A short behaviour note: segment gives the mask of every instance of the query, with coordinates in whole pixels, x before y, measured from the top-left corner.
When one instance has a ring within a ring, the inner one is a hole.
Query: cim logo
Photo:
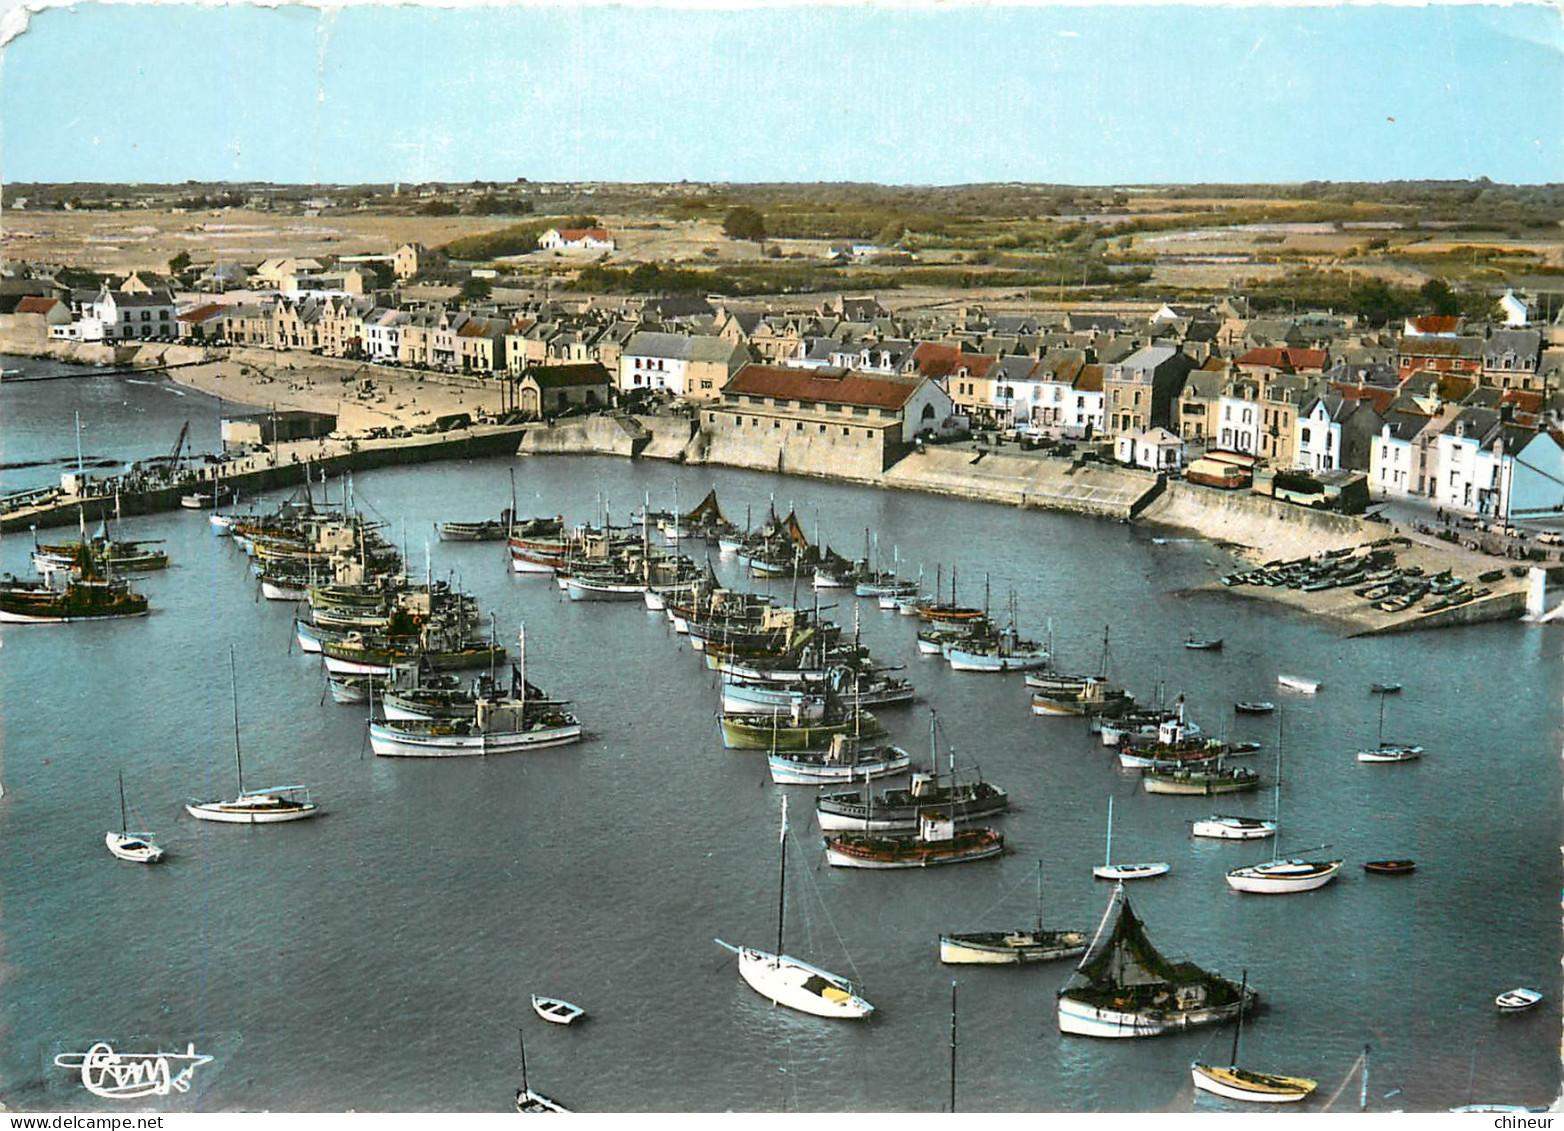
[[[188,1092],[195,1069],[212,1061],[213,1057],[197,1053],[191,1041],[184,1052],[118,1053],[106,1041],[93,1044],[85,1053],[62,1053],[54,1056],[55,1067],[79,1070],[81,1085],[93,1095],[112,1100],[129,1100]]]

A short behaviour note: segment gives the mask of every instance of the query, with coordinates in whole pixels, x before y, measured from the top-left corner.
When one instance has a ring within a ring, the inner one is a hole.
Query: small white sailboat
[[[1107,841],[1104,865],[1093,868],[1094,878],[1118,882],[1123,881],[1153,878],[1168,873],[1171,865],[1165,862],[1147,862],[1128,864],[1113,864],[1111,860],[1111,849],[1113,810],[1113,799],[1110,794],[1109,803]]]
[[[533,994],[530,1000],[534,1011],[544,1020],[555,1024],[568,1025],[584,1016],[586,1011],[581,1007],[562,999]]]
[[[200,801],[192,800],[185,805],[186,811],[195,819],[223,823],[255,824],[293,821],[315,816],[320,811],[310,798],[308,788],[301,786],[274,787],[262,790],[246,790],[243,784],[236,678],[232,645],[230,651],[231,680],[233,692],[234,738],[238,793],[232,800]]]
[[[1419,759],[1425,751],[1421,744],[1391,742],[1387,743],[1383,736],[1386,693],[1379,693],[1380,704],[1377,745],[1373,748],[1361,749],[1357,752],[1356,759],[1359,763],[1399,763]]]
[[[520,1113],[570,1113],[570,1110],[529,1087],[527,1073],[527,1066],[523,1032],[518,1030],[520,1045],[522,1076],[522,1087],[515,1092],[515,1110]]]
[[[1216,815],[1192,822],[1191,832],[1194,837],[1212,839],[1241,840],[1262,839],[1276,835],[1279,825],[1279,794],[1281,775],[1281,720],[1279,716],[1278,721],[1278,737],[1274,787],[1273,818],[1268,820],[1233,815]]]
[[[1498,995],[1495,999],[1496,1006],[1502,1012],[1512,1013],[1527,1010],[1540,1003],[1544,995],[1539,991],[1523,987],[1518,987]]]
[[[859,995],[848,980],[783,953],[783,927],[785,918],[787,801],[784,795],[782,805],[777,945],[775,954],[753,948],[736,946],[719,939],[713,941],[737,955],[740,977],[756,991],[773,1002],[812,1015],[836,1019],[861,1019],[869,1016],[875,1008]]]
[[[150,832],[131,832],[129,826],[122,771],[119,775],[119,788],[122,818],[119,831],[110,831],[105,834],[106,848],[117,858],[131,862],[150,864],[160,862],[164,857],[164,850],[156,844]]]
[[[1279,686],[1304,694],[1316,694],[1322,685],[1318,682],[1297,676],[1281,674],[1276,678]]]
[[[1284,894],[1313,890],[1333,881],[1342,866],[1343,860],[1309,860],[1296,858],[1280,859],[1274,852],[1271,861],[1228,870],[1225,877],[1227,884],[1236,891],[1255,894]],[[1278,715],[1277,781],[1275,787],[1275,823],[1279,827],[1282,732],[1282,717]]]
[[[1243,1025],[1247,987],[1247,974],[1246,970],[1241,985],[1237,1021],[1229,1067],[1219,1067],[1196,1062],[1190,1067],[1195,1088],[1224,1098],[1248,1102],[1275,1104],[1300,1102],[1318,1087],[1316,1080],[1258,1072],[1238,1067],[1238,1047]]]

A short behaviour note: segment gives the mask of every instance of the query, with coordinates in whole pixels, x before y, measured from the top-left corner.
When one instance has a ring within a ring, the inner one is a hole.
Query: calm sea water
[[[931,705],[960,758],[1012,793],[1005,858],[926,874],[841,871],[824,866],[808,789],[791,788],[788,951],[860,980],[878,1014],[870,1024],[833,1024],[773,1008],[745,986],[713,937],[768,947],[774,939],[779,798],[759,754],[723,750],[715,726],[713,676],[686,643],[638,605],[569,604],[549,581],[508,574],[501,545],[440,545],[435,521],[495,515],[508,502],[510,461],[439,465],[359,475],[356,497],[422,563],[472,589],[508,641],[526,621],[530,679],[573,702],[591,738],[552,752],[435,764],[377,759],[366,750],[363,710],[330,702],[319,662],[290,647],[291,607],[258,600],[242,554],[192,513],[126,521],[126,536],[166,539],[175,567],[139,582],[157,611],[142,621],[0,630],[0,979],[0,1098],[15,1108],[104,1109],[53,1058],[103,1038],[122,1051],[195,1046],[217,1059],[196,1071],[190,1092],[148,1105],[180,1110],[503,1110],[518,1082],[517,1027],[525,1029],[532,1086],[579,1110],[939,1110],[947,1101],[949,983],[960,983],[959,1107],[969,1110],[1218,1110],[1188,1083],[1191,1059],[1226,1057],[1230,1028],[1124,1043],[1059,1037],[1052,1004],[1072,964],[997,970],[940,967],[938,933],[1029,923],[1040,860],[1048,925],[1095,928],[1111,892],[1089,874],[1103,856],[1107,798],[1115,797],[1114,859],[1167,859],[1172,875],[1128,889],[1157,946],[1259,988],[1267,1007],[1244,1027],[1244,1062],[1322,1081],[1308,1109],[1323,1109],[1366,1043],[1373,1045],[1370,1108],[1438,1109],[1474,1099],[1543,1104],[1559,1092],[1561,633],[1509,624],[1360,642],[1255,602],[1183,593],[1228,560],[1205,542],[1158,543],[1134,526],[747,473],[602,459],[516,461],[521,511],[591,519],[603,500],[619,520],[650,491],[655,506],[690,505],[715,485],[730,516],[796,505],[807,529],[854,553],[870,526],[908,570],[958,567],[962,598],[980,601],[985,573],[997,607],[1014,588],[1024,630],[1052,633],[1063,667],[1096,668],[1104,624],[1112,627],[1114,672],[1145,699],[1160,680],[1208,730],[1262,741],[1263,792],[1221,802],[1148,796],[1081,722],[1032,718],[1020,676],[960,675],[915,653],[912,623],[859,601],[865,638],[886,662],[905,663],[926,702],[884,715],[899,742],[924,753]],[[216,401],[100,377],[0,389],[4,461],[74,457],[71,412],[80,408],[88,453],[127,458],[169,449],[183,420],[215,436]],[[1348,862],[1336,884],[1289,900],[1237,895],[1223,883],[1224,869],[1270,857],[1271,847],[1191,840],[1186,822],[1214,811],[1270,814],[1275,719],[1233,718],[1233,700],[1284,701],[1283,852],[1327,844]],[[202,825],[183,815],[183,800],[235,788],[227,652],[235,645],[247,783],[309,784],[328,815],[309,823],[256,829]],[[101,838],[118,821],[117,772],[137,813],[171,853],[158,869],[113,861]],[[1376,679],[1407,684],[1388,705],[1387,735],[1417,739],[1431,752],[1409,766],[1358,766],[1353,751],[1376,738]],[[568,1031],[543,1025],[527,1005],[533,991],[579,1001],[592,1016]],[[1522,983],[1546,991],[1549,1003],[1522,1017],[1497,1017],[1492,996]],[[1408,856],[1420,862],[1411,878],[1365,876],[1362,860]],[[0,542],[0,571],[26,571],[27,537]],[[1313,699],[1278,691],[1278,671],[1324,681]],[[1188,653],[1179,646],[1189,632],[1226,636],[1222,653]],[[49,481],[50,472],[6,473],[6,487]],[[850,624],[854,599],[836,595],[832,616]],[[1335,1106],[1356,1110],[1355,1078]]]

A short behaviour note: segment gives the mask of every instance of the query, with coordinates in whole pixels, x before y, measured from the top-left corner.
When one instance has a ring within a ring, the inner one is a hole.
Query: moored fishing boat
[[[1046,667],[1050,661],[1049,650],[1042,643],[1020,639],[1014,623],[1014,606],[1010,624],[996,633],[972,635],[964,639],[953,640],[942,652],[953,671],[974,672],[993,672],[1028,671]]]
[[[999,932],[977,932],[940,935],[940,962],[947,964],[1004,965],[1024,965],[1077,956],[1085,952],[1088,936],[1082,931],[1044,929],[1043,924],[1042,883],[1042,862],[1038,861],[1037,879],[1037,917],[1035,927]]]
[[[869,780],[901,773],[910,766],[910,753],[894,745],[864,746],[855,739],[841,734],[834,736],[828,750],[819,751],[774,752],[768,755],[768,768],[774,784],[827,785]]]
[[[0,623],[21,624],[54,624],[146,616],[149,607],[147,597],[135,592],[122,580],[74,574],[59,589],[47,582],[25,582],[8,575],[0,579]]]
[[[886,728],[870,712],[861,712],[861,718],[855,718],[853,713],[838,710],[821,721],[810,721],[777,712],[768,713],[743,713],[717,712],[725,748],[740,750],[780,750],[793,751],[823,748],[836,736],[851,734],[868,740],[886,735]]]
[[[391,757],[445,757],[493,755],[574,743],[582,738],[580,722],[570,713],[551,708],[542,713],[527,711],[523,703],[478,700],[473,719],[408,719],[370,723],[369,729],[371,746],[376,755]]]
[[[914,836],[898,836],[851,833],[830,834],[824,837],[827,861],[833,866],[883,870],[931,867],[969,862],[999,856],[1004,851],[1004,838],[997,830],[986,828],[958,829],[947,812],[930,810],[920,813],[918,830]]]
[[[1143,786],[1146,792],[1152,794],[1209,796],[1247,791],[1257,788],[1259,781],[1258,773],[1246,769],[1215,766],[1201,766],[1185,768],[1154,768],[1143,771]]]
[[[809,692],[799,687],[766,682],[749,682],[726,677],[720,685],[721,709],[725,712],[745,714],[778,712],[785,717],[791,718],[796,714],[801,720],[816,721],[823,719],[826,708],[826,695]]]
[[[1241,1003],[1253,1008],[1260,995],[1188,962],[1171,962],[1152,945],[1120,884],[1115,890],[1096,933],[1074,974],[1057,995],[1057,1021],[1061,1033],[1107,1038],[1144,1038],[1235,1019]]]

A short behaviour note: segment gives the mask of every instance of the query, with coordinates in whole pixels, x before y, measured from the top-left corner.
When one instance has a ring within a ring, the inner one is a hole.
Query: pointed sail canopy
[[[718,502],[716,490],[713,488],[695,508],[683,516],[683,521],[696,522],[709,518],[722,522],[727,522]]]
[[[1100,991],[1137,987],[1199,984],[1228,986],[1227,981],[1189,962],[1173,962],[1160,953],[1147,937],[1141,920],[1135,915],[1121,885],[1116,891],[1095,937],[1076,970],[1061,992],[1094,989]],[[1110,931],[1103,930],[1116,909],[1118,913]],[[1237,986],[1232,986],[1232,1000],[1237,1001]]]
[[[783,523],[783,528],[790,540],[799,548],[806,551],[811,549],[811,545],[796,517],[796,512],[791,511]]]

